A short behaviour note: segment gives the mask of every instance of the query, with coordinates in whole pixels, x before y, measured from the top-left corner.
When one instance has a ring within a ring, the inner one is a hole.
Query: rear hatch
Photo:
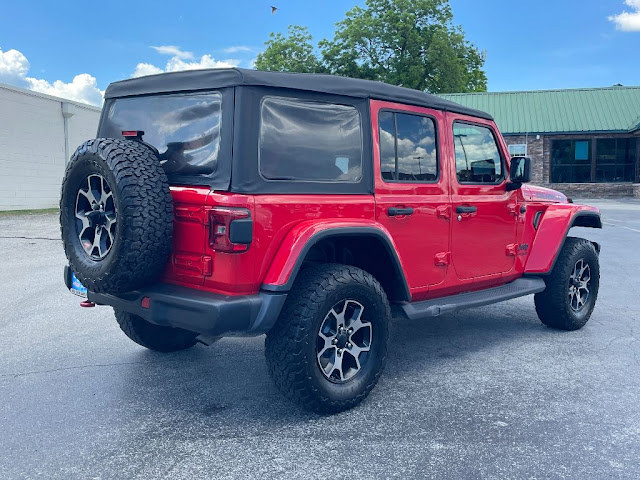
[[[162,165],[169,178],[174,208],[173,254],[166,268],[164,281],[187,286],[236,294],[248,287],[237,280],[238,254],[248,249],[248,245],[232,245],[229,239],[231,222],[237,219],[251,218],[253,207],[251,196],[228,194],[230,180],[234,89],[224,88],[215,91],[145,95],[106,99],[97,136],[109,138],[125,138],[122,132],[143,131],[142,140],[156,149]],[[216,275],[212,274],[217,262]]]

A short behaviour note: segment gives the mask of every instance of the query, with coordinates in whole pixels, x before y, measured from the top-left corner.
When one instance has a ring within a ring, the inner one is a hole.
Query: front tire
[[[385,293],[378,281],[371,274],[352,266],[337,264],[324,264],[307,267],[301,271],[287,299],[277,323],[267,334],[265,345],[265,354],[269,372],[276,386],[287,396],[305,408],[320,413],[333,413],[352,408],[366,398],[376,384],[385,365],[391,315],[390,307]]]
[[[136,343],[151,350],[167,353],[183,350],[194,346],[197,342],[196,338],[198,334],[179,328],[167,327],[153,324],[136,315],[120,310],[114,309],[116,319],[122,331],[132,340]]]
[[[598,254],[594,246],[590,241],[580,238],[568,237],[558,257],[555,265],[551,273],[546,279],[546,288],[543,292],[536,294],[534,298],[537,314],[542,323],[552,328],[564,330],[576,330],[582,328],[588,321],[595,306],[599,288],[599,263]]]

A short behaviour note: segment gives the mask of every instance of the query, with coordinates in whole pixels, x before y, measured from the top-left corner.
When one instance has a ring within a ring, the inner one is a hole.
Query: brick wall
[[[630,183],[548,183],[541,185],[556,190],[557,190],[572,198],[611,198],[630,197],[634,196],[634,184]]]
[[[510,135],[508,136],[504,136],[505,140],[508,145],[521,144],[527,144],[527,156],[531,158],[532,164],[531,175],[532,173],[532,183],[537,184],[541,184],[548,180],[548,175],[544,177],[544,148],[542,135],[538,140],[535,135]]]

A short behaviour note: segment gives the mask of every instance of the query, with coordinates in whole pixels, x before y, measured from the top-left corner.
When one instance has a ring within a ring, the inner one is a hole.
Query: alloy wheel
[[[78,190],[75,207],[76,231],[81,244],[86,254],[92,259],[98,261],[106,257],[114,243],[117,214],[112,190],[104,177],[96,173],[88,176]]]
[[[317,338],[316,354],[319,367],[325,377],[335,383],[343,383],[353,378],[365,365],[368,359],[373,337],[372,324],[363,318],[364,306],[357,301],[348,299],[335,304],[325,317],[320,327]]]
[[[573,272],[569,278],[569,292],[568,292],[571,309],[575,312],[580,311],[584,307],[588,300],[590,291],[591,275],[591,270],[589,264],[582,258],[575,263]]]

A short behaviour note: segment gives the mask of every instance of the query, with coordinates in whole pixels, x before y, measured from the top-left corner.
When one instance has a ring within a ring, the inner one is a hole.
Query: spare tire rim
[[[576,312],[580,311],[586,304],[588,300],[590,292],[591,278],[590,265],[582,258],[575,263],[573,272],[569,278],[569,298],[571,309]]]
[[[92,174],[87,177],[80,187],[77,196],[75,207],[76,229],[80,243],[86,254],[93,260],[102,260],[107,256],[114,243],[115,235],[115,226],[117,219],[117,214],[112,190],[104,177],[97,174]]]
[[[335,304],[324,318],[318,333],[316,345],[316,354],[319,367],[325,377],[335,383],[343,383],[353,378],[364,366],[368,360],[372,341],[372,324],[363,318],[364,306],[355,300],[344,300]]]

